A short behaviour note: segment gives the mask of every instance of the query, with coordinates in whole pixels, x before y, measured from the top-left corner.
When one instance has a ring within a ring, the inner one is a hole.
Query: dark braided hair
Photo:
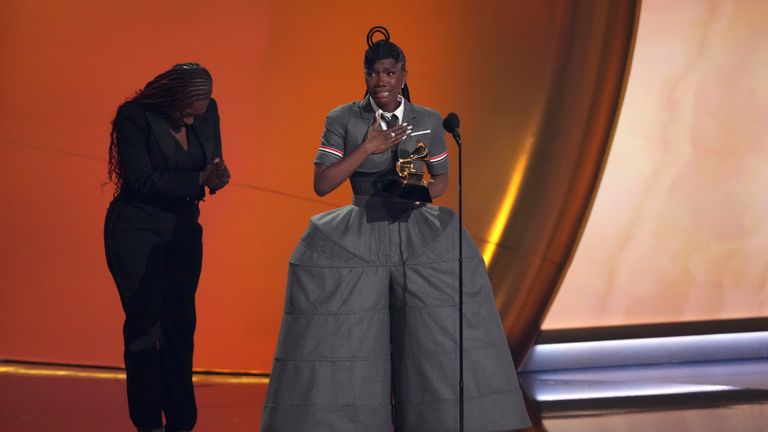
[[[372,69],[375,63],[380,60],[388,59],[392,59],[397,63],[401,64],[402,70],[406,72],[406,57],[402,49],[394,43],[390,41],[390,33],[384,26],[374,26],[369,31],[366,38],[368,47],[364,56],[364,66],[366,70]],[[402,96],[409,102],[411,102],[410,93],[406,82],[402,89]],[[374,42],[374,38],[378,33],[384,37]],[[364,96],[368,95],[367,89]]]
[[[137,103],[149,110],[165,115],[181,110],[196,101],[210,98],[212,94],[212,77],[206,69],[197,63],[184,63],[175,65],[170,69],[162,73],[149,82],[131,98],[119,106],[117,111],[129,102]],[[114,192],[115,196],[119,193],[122,185],[122,179],[115,126],[116,115],[112,122],[110,137],[108,171],[107,183],[113,183],[115,188]]]

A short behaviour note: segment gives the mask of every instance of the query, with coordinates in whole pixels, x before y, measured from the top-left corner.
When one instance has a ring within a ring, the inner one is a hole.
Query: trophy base
[[[421,202],[430,203],[432,202],[432,198],[428,188],[423,184],[404,183],[397,181],[392,181],[387,186],[387,191],[392,198],[415,202]]]

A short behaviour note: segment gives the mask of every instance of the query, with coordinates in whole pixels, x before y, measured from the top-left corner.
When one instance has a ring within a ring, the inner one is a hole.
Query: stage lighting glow
[[[518,157],[507,187],[505,195],[499,206],[499,209],[492,224],[487,237],[488,241],[482,253],[486,266],[490,266],[492,260],[497,248],[498,244],[513,208],[520,189],[522,179],[529,162],[531,149],[534,141],[533,137],[529,136],[524,143],[521,153]]]
[[[759,359],[768,358],[768,332],[747,332],[737,333],[643,338],[543,344],[535,346],[522,366],[523,371],[548,371],[569,369],[678,363],[698,361],[723,361],[741,359]]]
[[[623,382],[613,383],[595,383],[589,382],[579,386],[580,383],[569,383],[573,385],[566,386],[561,383],[548,386],[533,385],[532,394],[537,401],[544,402],[612,398],[649,396],[689,394],[739,390],[738,387],[718,385],[679,384],[657,383],[640,384]]]
[[[115,380],[125,380],[125,372],[119,369],[111,370],[102,370],[87,368],[80,368],[67,366],[53,367],[49,366],[27,365],[16,364],[10,365],[0,365],[0,375],[32,376],[47,377],[81,378]],[[266,376],[238,375],[214,375],[195,373],[193,376],[193,382],[202,383],[210,383],[215,384],[219,383],[236,384],[267,384],[270,379]]]

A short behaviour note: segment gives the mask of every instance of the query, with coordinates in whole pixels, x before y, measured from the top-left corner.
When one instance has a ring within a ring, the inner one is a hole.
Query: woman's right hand
[[[381,124],[381,112],[377,112],[372,124],[369,128],[362,146],[365,147],[370,154],[382,153],[388,151],[393,147],[399,144],[405,139],[413,128],[406,123],[384,130]]]
[[[381,113],[379,112],[375,117],[362,143],[335,163],[327,166],[315,164],[314,189],[319,196],[323,196],[334,190],[342,183],[353,174],[356,169],[361,165],[370,154],[381,153],[388,151],[400,143],[410,134],[412,127],[405,124],[400,125],[384,130],[381,124]]]
[[[226,165],[220,158],[216,158],[200,173],[200,184],[208,187],[213,192],[220,190],[228,184],[230,179],[230,174]]]

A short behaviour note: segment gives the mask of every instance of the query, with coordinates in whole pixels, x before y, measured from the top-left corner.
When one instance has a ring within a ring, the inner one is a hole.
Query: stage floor
[[[538,430],[554,432],[607,431],[768,431],[768,360],[740,361],[657,366],[587,369],[521,374],[521,381],[529,395],[537,400],[542,423]],[[0,363],[0,432],[133,431],[128,419],[122,373],[114,370],[11,363]],[[200,416],[197,431],[258,431],[267,383],[267,378],[255,376],[241,377],[198,375],[195,382]]]

